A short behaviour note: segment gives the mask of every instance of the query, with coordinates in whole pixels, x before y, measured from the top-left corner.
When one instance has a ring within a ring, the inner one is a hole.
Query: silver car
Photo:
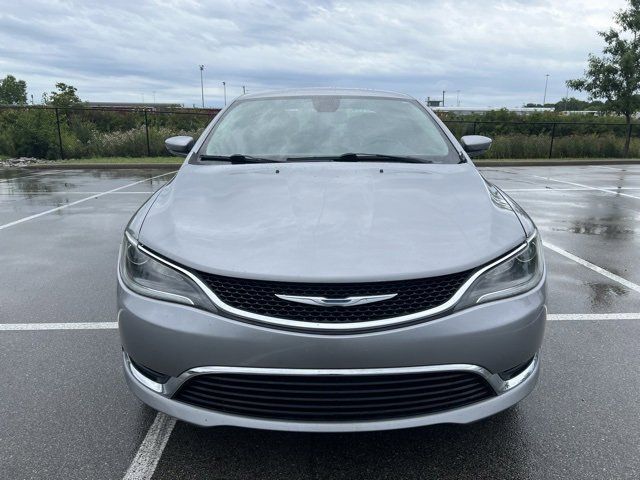
[[[158,191],[135,214],[126,228],[118,266],[118,318],[126,379],[131,390],[147,405],[185,421],[202,426],[230,425],[266,429],[304,431],[355,431],[393,429],[443,423],[468,423],[495,414],[519,402],[533,390],[539,374],[539,354],[546,322],[545,271],[540,236],[528,215],[500,189],[483,179],[469,158],[490,148],[490,138],[469,135],[458,141],[431,111],[409,96],[366,90],[306,89],[241,96],[218,114],[196,142],[191,137],[172,137],[165,142],[170,152],[187,157],[174,179]]]

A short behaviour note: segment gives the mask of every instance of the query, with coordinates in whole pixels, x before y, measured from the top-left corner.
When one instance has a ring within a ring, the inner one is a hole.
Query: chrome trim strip
[[[515,387],[520,384],[533,375],[539,363],[539,359],[538,354],[536,354],[529,365],[518,375],[506,381],[503,380],[501,385],[496,384],[492,385],[496,390],[498,394],[503,393]]]
[[[283,300],[305,304],[327,307],[338,306],[343,307],[347,307],[378,302],[390,299],[396,297],[397,293],[392,294],[368,296],[353,296],[345,298],[331,298],[307,296],[298,296],[282,294],[275,294],[275,296]]]
[[[186,275],[200,287],[217,308],[221,310],[236,316],[259,322],[291,328],[331,331],[347,331],[360,330],[397,325],[429,317],[447,310],[455,305],[478,277],[490,269],[518,254],[528,246],[528,240],[507,254],[475,272],[458,290],[448,301],[434,308],[398,317],[362,322],[340,323],[333,324],[329,323],[296,321],[267,316],[245,311],[231,306],[222,301],[211,289],[195,275],[187,270],[178,266],[146,249],[141,243],[135,242],[138,248],[146,254],[158,261]]]
[[[147,377],[143,374],[134,366],[129,357],[125,352],[124,357],[125,365],[130,371],[134,378],[143,385],[153,391],[160,393],[164,393],[164,385],[156,382]]]
[[[497,373],[493,374],[483,367],[470,364],[452,364],[425,366],[378,368],[346,369],[300,369],[278,368],[244,367],[212,366],[199,367],[188,370],[177,377],[172,377],[164,384],[159,384],[145,377],[145,382],[141,381],[135,373],[142,375],[131,363],[127,354],[123,352],[125,365],[129,368],[137,379],[145,386],[166,396],[172,396],[185,381],[198,375],[226,373],[277,375],[304,375],[327,376],[341,376],[402,374],[432,372],[465,372],[477,374],[484,378],[499,396],[517,386],[533,375],[539,365],[539,357],[537,353],[525,370],[512,379],[505,381]],[[159,386],[162,390],[155,390]],[[146,384],[153,384],[153,387]]]
[[[476,300],[476,304],[478,304],[490,301],[497,300],[520,294],[529,290],[517,291],[520,286],[508,287],[507,289],[499,290],[487,293],[481,296]],[[526,241],[527,248],[529,248],[530,244],[538,238],[538,234],[537,229]],[[540,276],[534,285],[537,285],[544,274],[544,263],[543,259],[539,257],[539,261],[541,265],[540,272]],[[540,257],[541,252],[535,253]],[[516,292],[514,293],[508,293],[510,292]]]

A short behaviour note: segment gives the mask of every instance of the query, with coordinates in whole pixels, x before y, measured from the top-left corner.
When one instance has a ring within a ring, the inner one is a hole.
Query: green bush
[[[55,126],[55,116],[53,111],[38,109],[31,109],[27,110],[5,110],[0,113],[0,154],[11,156],[24,156],[51,159],[57,158],[59,151],[57,133]]]
[[[70,108],[72,109],[59,109],[60,132],[65,158],[83,158],[99,156],[128,156],[135,157],[168,155],[164,146],[164,139],[174,135],[184,135],[199,136],[212,117],[195,113],[147,113],[149,141],[149,153],[147,149],[147,143],[144,112],[132,111],[107,111]],[[12,108],[0,110],[0,155],[12,157],[24,156],[51,159],[60,158],[60,151],[55,110],[35,107],[22,109]]]
[[[552,112],[545,112],[522,116],[503,110],[473,116],[459,116],[443,115],[443,119],[458,138],[473,133],[491,136],[495,142],[484,158],[548,158],[551,138],[552,123],[556,121],[553,158],[618,157],[622,154],[626,130],[623,118],[617,117],[562,116]],[[148,156],[144,111],[109,111],[86,109],[60,108],[59,113],[61,134],[65,158],[77,158],[121,156],[139,157]],[[32,107],[0,109],[0,156],[25,156],[50,159],[60,158],[55,110]],[[151,156],[165,156],[164,139],[174,135],[188,135],[197,137],[213,117],[200,113],[181,109],[167,113],[146,112],[149,137],[149,152]],[[630,156],[640,157],[640,128],[634,125],[634,136],[631,143]],[[597,125],[608,122],[613,125]]]
[[[624,143],[624,138],[611,134],[586,134],[582,135],[571,135],[554,138],[552,158],[613,158],[620,157],[623,151]],[[549,158],[551,135],[539,135],[511,134],[492,136],[493,142],[492,148],[481,158],[498,159]],[[631,142],[629,155],[632,159],[640,157],[640,139],[634,137]]]

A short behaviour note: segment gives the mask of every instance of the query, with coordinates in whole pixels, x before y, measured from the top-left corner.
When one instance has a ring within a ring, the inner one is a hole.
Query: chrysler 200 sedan
[[[394,93],[360,90],[313,89],[243,95],[215,117],[198,140],[182,136],[165,140],[170,152],[187,157],[174,179],[156,192],[135,214],[125,230],[118,266],[118,317],[126,379],[131,390],[146,404],[179,419],[202,426],[228,425],[294,431],[358,431],[402,428],[441,423],[467,423],[487,417],[518,403],[534,389],[539,373],[539,353],[546,321],[545,272],[540,236],[528,215],[507,195],[482,177],[469,158],[488,150],[492,140],[477,135],[456,139],[433,113],[411,97]]]

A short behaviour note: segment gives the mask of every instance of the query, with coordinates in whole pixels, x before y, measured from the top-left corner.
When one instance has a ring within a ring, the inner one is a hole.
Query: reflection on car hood
[[[513,211],[499,194],[491,194],[482,178],[473,165],[362,163],[321,163],[201,166],[185,164],[173,182],[164,187],[146,216],[140,234],[140,241],[151,249],[185,266],[212,273],[250,278],[297,281],[371,281],[426,277],[466,270],[491,261],[524,241],[524,231]]]

